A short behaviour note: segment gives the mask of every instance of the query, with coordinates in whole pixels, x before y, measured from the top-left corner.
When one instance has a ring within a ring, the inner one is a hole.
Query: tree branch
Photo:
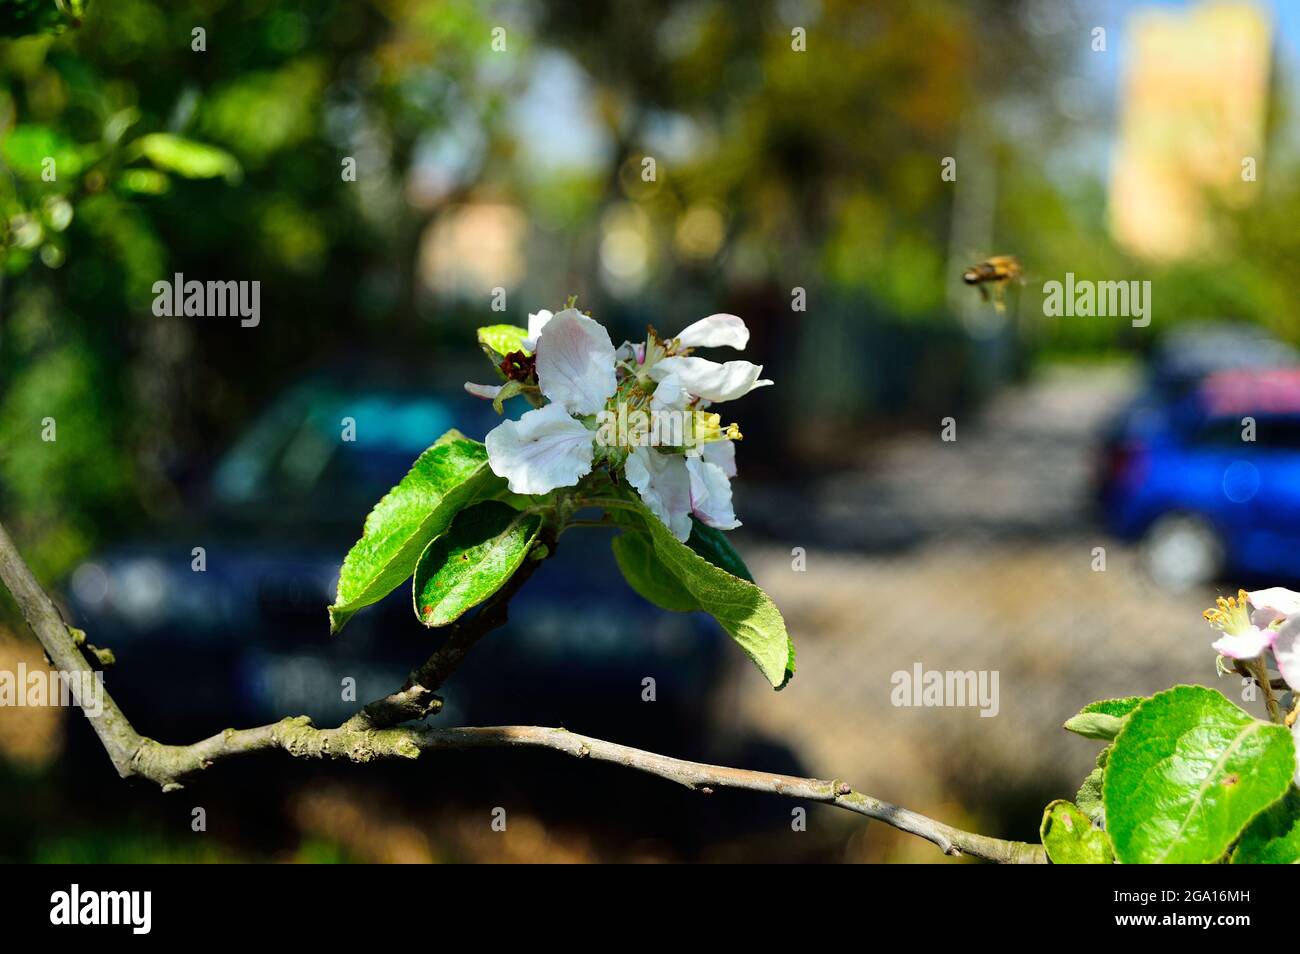
[[[105,689],[98,715],[85,712],[120,776],[150,779],[168,792],[182,787],[183,781],[225,758],[278,749],[300,758],[344,759],[360,763],[386,758],[418,758],[423,751],[501,747],[544,748],[622,766],[669,780],[706,794],[720,788],[750,790],[836,806],[885,823],[930,841],[946,854],[964,854],[999,863],[1044,863],[1047,857],[1040,846],[969,833],[857,791],[844,782],[780,775],[682,760],[554,728],[526,726],[447,728],[396,725],[436,710],[434,692],[477,639],[505,621],[506,604],[539,562],[531,560],[468,624],[454,628],[443,648],[418,669],[399,692],[370,704],[338,728],[318,729],[307,716],[290,717],[270,725],[240,730],[231,729],[187,746],[165,745],[139,735]],[[12,594],[54,666],[67,674],[91,672],[71,632],[0,524],[0,578]]]
[[[0,524],[0,578],[14,598],[28,623],[40,642],[51,663],[59,670],[70,675],[89,678],[93,671],[60,613],[32,575],[4,528]],[[86,714],[120,776],[125,777],[131,774],[131,763],[144,741],[105,690],[96,716]],[[85,705],[79,694],[82,686],[87,685],[81,677],[69,681],[74,697],[85,711]]]
[[[384,758],[417,758],[426,751],[506,747],[541,748],[629,768],[671,781],[706,794],[725,788],[762,792],[799,800],[833,805],[885,823],[930,841],[948,855],[966,854],[998,863],[1046,863],[1042,846],[998,839],[964,831],[853,789],[847,782],[775,774],[683,760],[551,727],[519,726],[449,728],[406,726],[376,730],[356,730],[346,723],[336,729],[317,729],[303,716],[253,729],[227,731],[189,746],[170,746],[147,742],[135,761],[132,774],[148,777],[166,788],[223,758],[279,748],[299,758],[346,759],[362,763]]]

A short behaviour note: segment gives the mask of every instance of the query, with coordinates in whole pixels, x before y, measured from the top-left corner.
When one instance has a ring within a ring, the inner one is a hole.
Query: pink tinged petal
[[[697,457],[688,457],[685,462],[689,476],[692,512],[706,525],[719,529],[733,529],[741,525],[733,510],[731,489],[729,479],[721,467]]]
[[[735,459],[735,446],[733,441],[724,439],[705,443],[701,453],[704,461],[719,466],[727,478],[734,478],[737,473]]]
[[[711,402],[718,402],[737,399],[756,388],[773,384],[771,380],[759,380],[762,366],[745,361],[714,362],[703,358],[674,356],[660,360],[650,369],[649,374],[657,382],[671,374],[676,375],[685,389],[693,395]]]
[[[635,447],[629,455],[625,464],[625,474],[629,482],[637,491],[648,509],[667,526],[677,539],[684,542],[689,538],[691,527],[691,503],[690,482],[684,457],[676,454],[664,454],[647,447]]]
[[[530,351],[536,351],[537,343],[545,327],[554,316],[550,310],[542,310],[537,313],[530,313],[528,321],[528,334],[523,345]]]
[[[521,494],[544,494],[558,487],[571,486],[591,471],[593,455],[593,432],[574,419],[559,404],[551,404],[528,411],[518,421],[506,420],[486,435],[485,442],[492,471],[507,480],[510,491]]]
[[[615,351],[606,329],[597,322],[573,309],[567,309],[550,320],[537,344],[536,365],[541,393],[573,414],[593,414],[604,408],[607,401],[616,391]]]
[[[1234,659],[1247,660],[1256,658],[1271,646],[1277,635],[1277,630],[1262,629],[1253,626],[1239,634],[1225,634],[1211,645],[1219,653]]]
[[[749,339],[749,332],[743,320],[737,316],[728,314],[715,314],[700,320],[683,329],[676,337],[682,347],[731,347],[739,350],[745,348]]]
[[[1278,671],[1293,691],[1300,692],[1300,616],[1287,621],[1278,631],[1273,646],[1273,653]]]
[[[1247,598],[1254,611],[1251,615],[1252,622],[1259,626],[1300,613],[1300,593],[1281,587],[1272,587],[1247,593]]]
[[[477,397],[488,400],[494,399],[502,390],[502,386],[484,385],[467,382],[464,385],[465,390],[470,394]]]

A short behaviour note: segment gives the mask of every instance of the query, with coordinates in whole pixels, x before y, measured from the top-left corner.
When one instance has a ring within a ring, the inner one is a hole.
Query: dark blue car
[[[1141,541],[1144,564],[1155,581],[1177,589],[1208,583],[1230,572],[1236,578],[1257,577],[1294,580],[1300,577],[1300,369],[1226,371],[1209,375],[1175,402],[1133,415],[1108,446],[1100,497],[1107,527],[1123,539]]]

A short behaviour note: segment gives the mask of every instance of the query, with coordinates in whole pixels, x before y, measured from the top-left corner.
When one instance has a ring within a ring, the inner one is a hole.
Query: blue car
[[[170,519],[95,554],[74,571],[64,588],[72,619],[116,653],[118,665],[107,673],[108,684],[143,733],[165,740],[183,740],[233,725],[256,724],[289,714],[307,713],[320,724],[332,724],[397,687],[438,646],[439,634],[416,623],[408,584],[353,618],[339,635],[330,636],[326,614],[343,556],[358,537],[367,512],[439,435],[453,426],[478,439],[500,420],[488,404],[458,391],[433,391],[424,381],[396,384],[397,374],[322,374],[288,391],[248,428],[202,479],[185,507]],[[447,701],[439,724],[524,722],[601,729],[649,744],[673,744],[654,733],[688,725],[698,731],[731,646],[716,624],[704,614],[669,614],[643,601],[623,581],[610,552],[610,530],[573,529],[511,604],[509,623],[479,644],[442,692]],[[643,679],[656,680],[656,705],[642,703]]]
[[[1144,565],[1155,582],[1178,590],[1209,583],[1230,573],[1234,578],[1300,579],[1300,368],[1272,370],[1237,370],[1210,374],[1174,403],[1132,416],[1107,449],[1099,498],[1108,529],[1123,539],[1140,541]]]

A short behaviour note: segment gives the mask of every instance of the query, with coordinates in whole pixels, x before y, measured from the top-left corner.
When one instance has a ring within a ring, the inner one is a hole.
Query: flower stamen
[[[737,423],[732,423],[722,427],[720,414],[696,410],[694,417],[694,422],[693,432],[696,443],[704,443],[726,439],[733,440],[742,440],[743,436]]]
[[[1217,597],[1216,607],[1205,610],[1203,614],[1204,619],[1215,629],[1230,635],[1236,635],[1247,631],[1251,628],[1246,591],[1240,588],[1236,597]]]

